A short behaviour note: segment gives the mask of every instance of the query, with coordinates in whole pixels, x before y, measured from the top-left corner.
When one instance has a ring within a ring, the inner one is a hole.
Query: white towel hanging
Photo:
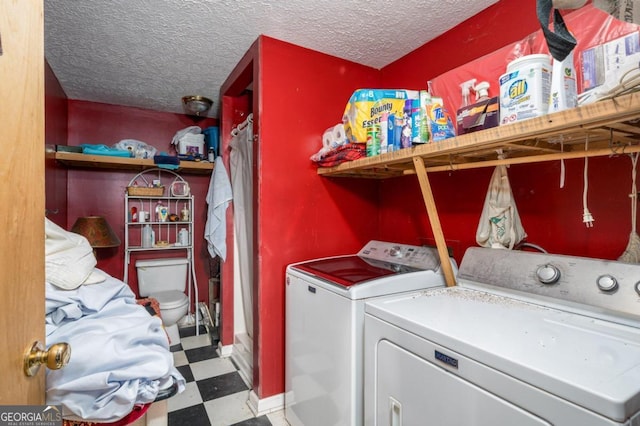
[[[233,197],[229,178],[221,157],[217,157],[215,163],[215,167],[211,178],[206,200],[208,204],[208,210],[207,221],[205,227],[205,238],[208,243],[208,250],[211,257],[219,256],[224,261],[226,258],[226,210]]]

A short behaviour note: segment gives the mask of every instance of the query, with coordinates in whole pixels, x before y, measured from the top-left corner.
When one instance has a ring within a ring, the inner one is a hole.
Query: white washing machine
[[[430,248],[376,241],[371,241],[355,255],[331,257],[289,265],[286,272],[286,334],[285,375],[285,417],[291,425],[317,426],[346,425],[363,425],[363,342],[364,305],[366,301],[432,287],[441,287],[445,285],[437,250]]]
[[[368,303],[365,308],[365,425],[523,426],[536,425],[572,426],[640,425],[640,265],[559,255],[478,248],[471,248],[465,254],[458,273],[458,286]]]

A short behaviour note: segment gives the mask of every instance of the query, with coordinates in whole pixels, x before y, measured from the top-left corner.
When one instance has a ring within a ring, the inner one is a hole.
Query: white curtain
[[[236,261],[239,267],[239,276],[241,283],[242,303],[247,334],[253,337],[253,275],[254,271],[253,258],[253,145],[253,134],[252,115],[249,115],[246,121],[240,125],[232,133],[233,137],[229,145],[231,149],[230,158],[230,169],[234,208],[234,226],[238,247],[238,257]]]

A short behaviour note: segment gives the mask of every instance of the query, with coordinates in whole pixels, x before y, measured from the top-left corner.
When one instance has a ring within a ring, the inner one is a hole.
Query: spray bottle
[[[476,103],[479,102],[484,101],[489,99],[488,91],[490,87],[489,83],[485,81],[482,81],[473,87],[474,92],[475,91],[476,95],[475,99]]]
[[[464,107],[469,105],[469,101],[470,93],[471,89],[474,88],[475,83],[477,79],[471,79],[460,84],[461,91],[462,97],[462,102],[461,107]]]

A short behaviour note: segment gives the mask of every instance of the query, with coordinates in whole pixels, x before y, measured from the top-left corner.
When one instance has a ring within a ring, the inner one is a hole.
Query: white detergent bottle
[[[151,248],[153,244],[154,238],[154,232],[150,225],[148,224],[143,227],[142,232],[142,247],[145,248]]]
[[[189,231],[186,229],[181,229],[178,234],[178,241],[179,245],[184,246],[188,246],[189,244]]]
[[[573,51],[562,61],[553,60],[552,70],[551,87],[549,99],[548,113],[558,112],[567,109],[577,107],[577,88],[576,73],[573,61]]]

